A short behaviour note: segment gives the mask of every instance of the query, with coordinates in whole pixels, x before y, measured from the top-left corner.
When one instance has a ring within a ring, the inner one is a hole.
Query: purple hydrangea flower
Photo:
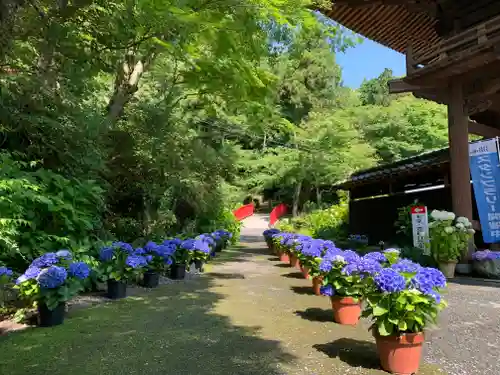
[[[148,264],[146,259],[144,256],[134,255],[129,255],[124,263],[128,266],[135,269],[137,268],[146,267]]]
[[[41,268],[32,265],[25,271],[24,276],[26,276],[26,279],[36,279],[42,270]]]
[[[59,287],[64,284],[67,277],[67,272],[64,267],[54,266],[50,266],[50,267],[42,270],[38,276],[37,280],[41,288],[48,289],[54,289]]]
[[[473,260],[479,261],[483,261],[500,259],[500,252],[487,250],[482,250],[484,251],[479,251],[475,252],[472,256]]]
[[[39,257],[34,260],[33,261],[31,265],[32,266],[40,268],[44,268],[49,267],[59,262],[59,259],[56,253],[46,253]]]
[[[377,260],[373,259],[366,259],[362,258],[357,264],[358,264],[358,270],[364,277],[364,274],[368,274],[373,276],[378,273],[383,269],[382,265]]]
[[[436,269],[428,267],[424,268],[423,267],[418,270],[415,276],[411,280],[411,285],[420,291],[425,294],[432,295],[435,288],[444,288],[446,285],[446,279],[442,273],[442,272]]]
[[[367,259],[376,261],[382,263],[387,262],[387,258],[380,252],[371,252],[363,256],[363,259]]]
[[[418,271],[421,267],[419,264],[415,263],[410,260],[406,259],[402,259],[398,261],[398,262],[391,266],[391,268],[398,272],[410,273],[414,273]]]
[[[380,271],[374,278],[375,283],[380,291],[388,293],[395,293],[404,290],[406,286],[406,282],[405,278],[393,269],[389,268],[385,268]]]
[[[320,287],[320,291],[321,295],[330,296],[331,296],[335,295],[335,291],[332,285],[325,285],[327,286],[322,286]]]
[[[320,271],[325,273],[329,272],[332,268],[332,263],[331,261],[327,259],[323,259],[319,265],[319,269]]]
[[[82,280],[86,279],[89,275],[90,274],[90,270],[89,266],[85,263],[83,262],[74,262],[69,265],[69,270],[68,268],[69,275],[77,278]]]
[[[349,263],[352,262],[356,262],[360,260],[360,256],[354,251],[350,250],[345,250],[342,255],[344,257],[345,261]]]

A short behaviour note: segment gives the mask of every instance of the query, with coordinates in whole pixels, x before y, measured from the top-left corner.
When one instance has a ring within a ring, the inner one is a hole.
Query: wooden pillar
[[[464,101],[462,85],[458,82],[451,82],[449,86],[448,120],[449,130],[450,162],[450,177],[452,197],[452,205],[454,213],[458,216],[463,216],[472,221],[472,199],[470,177],[468,142],[468,117],[464,108]],[[469,254],[473,250],[473,246],[469,246]]]

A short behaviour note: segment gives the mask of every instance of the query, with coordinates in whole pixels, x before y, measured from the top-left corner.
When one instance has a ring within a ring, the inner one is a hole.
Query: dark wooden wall
[[[415,193],[401,194],[376,198],[370,198],[358,200],[351,200],[349,204],[349,234],[362,234],[367,235],[371,244],[376,244],[380,241],[391,242],[397,238],[395,223],[398,215],[398,208],[411,204],[417,199],[421,203],[426,205],[430,211],[434,209],[452,211],[451,192],[450,186],[441,189],[429,190]],[[473,219],[478,220],[478,215],[475,200],[473,194]],[[476,246],[483,246],[480,234],[476,240]]]

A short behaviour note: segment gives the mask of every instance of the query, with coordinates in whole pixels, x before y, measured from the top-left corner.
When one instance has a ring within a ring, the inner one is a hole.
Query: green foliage
[[[381,293],[374,293],[366,298],[367,305],[363,313],[363,317],[371,316],[374,322],[373,327],[379,335],[384,336],[394,335],[398,336],[405,333],[417,333],[421,332],[431,324],[436,324],[439,312],[447,306],[444,301],[437,303],[432,296],[423,295],[407,289],[401,292],[385,294]]]
[[[327,208],[313,211],[290,220],[280,221],[279,225],[279,229],[285,232],[294,232],[309,235],[315,238],[338,240],[345,238],[347,234],[348,212],[348,205],[347,196],[343,195],[338,203]]]
[[[23,271],[32,260],[45,252],[56,251],[62,248],[71,248],[80,246],[86,241],[97,236],[101,228],[100,216],[104,209],[103,190],[93,181],[82,181],[75,179],[68,179],[54,172],[41,168],[36,168],[35,164],[15,160],[12,155],[5,153],[0,156],[2,164],[0,175],[0,211],[1,215],[0,224],[0,261],[18,271]]]
[[[443,211],[433,210],[430,215],[432,220],[429,224],[430,249],[432,255],[436,261],[457,261],[461,254],[467,251],[469,242],[473,236],[474,230],[470,221],[464,217],[456,217],[454,213]]]
[[[422,293],[411,287],[411,280],[416,274],[402,272],[399,274],[404,277],[406,285],[405,289],[399,292],[391,293],[384,293],[379,291],[374,284],[372,276],[365,279],[364,297],[366,304],[361,316],[366,317],[370,317],[373,322],[372,329],[378,334],[382,336],[399,335],[407,333],[418,333],[422,332],[431,325],[437,323],[437,319],[439,312],[447,306],[446,302],[434,296]],[[395,252],[386,252],[384,254],[388,262],[384,267],[389,267],[399,261],[401,253]],[[435,288],[433,292],[439,297],[439,288]]]

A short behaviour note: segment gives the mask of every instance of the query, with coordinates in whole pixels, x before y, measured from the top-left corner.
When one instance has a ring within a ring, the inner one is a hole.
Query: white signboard
[[[422,249],[424,254],[429,255],[430,251],[428,244],[429,232],[428,223],[427,206],[416,206],[411,209],[412,228],[413,238],[413,243],[414,247]]]

